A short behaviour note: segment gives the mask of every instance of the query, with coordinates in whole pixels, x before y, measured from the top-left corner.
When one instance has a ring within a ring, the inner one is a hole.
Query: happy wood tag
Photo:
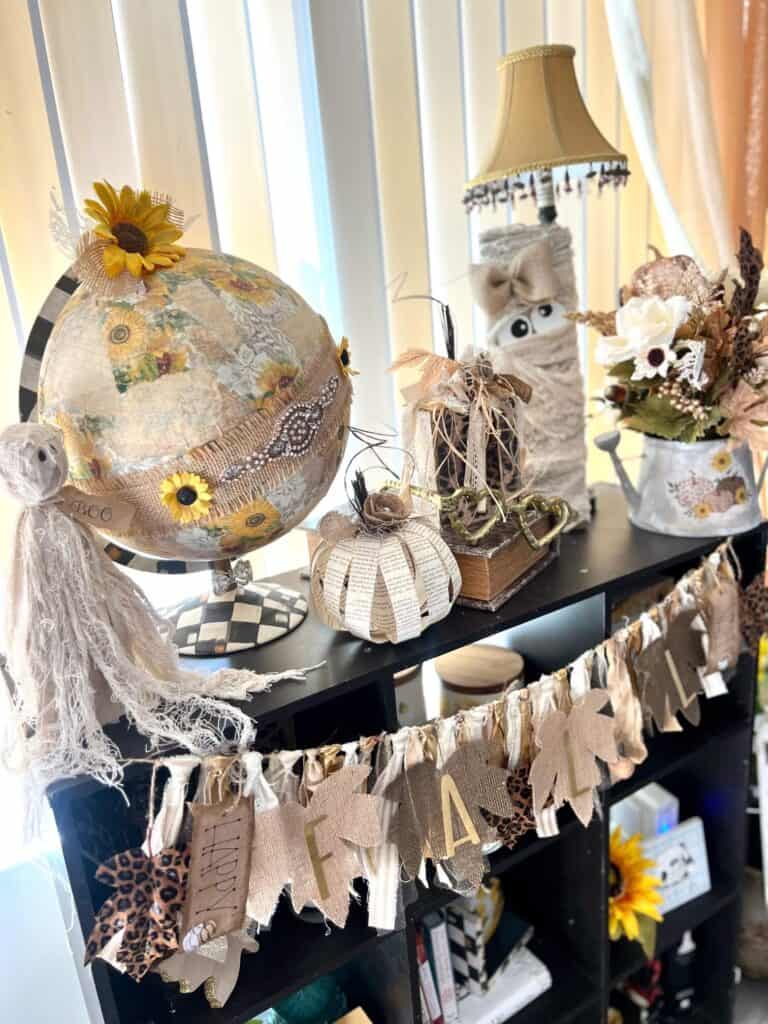
[[[244,925],[254,821],[253,799],[230,797],[218,804],[191,804],[192,830],[187,896],[184,913],[184,936],[197,925],[215,924],[217,937],[239,930]]]
[[[122,532],[129,528],[135,513],[135,507],[129,503],[109,497],[87,494],[71,486],[65,486],[59,493],[57,500],[66,514],[79,521],[96,529],[112,530]]]

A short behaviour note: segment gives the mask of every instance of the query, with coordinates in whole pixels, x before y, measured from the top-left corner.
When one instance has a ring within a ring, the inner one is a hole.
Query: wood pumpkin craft
[[[357,516],[348,516],[335,512],[328,513],[320,522],[319,532],[322,539],[314,553],[311,565],[311,593],[316,612],[327,625],[375,643],[400,642],[417,637],[428,627],[448,614],[461,589],[461,576],[455,558],[432,523],[427,502],[418,502],[407,492],[368,492],[364,488],[355,504]]]

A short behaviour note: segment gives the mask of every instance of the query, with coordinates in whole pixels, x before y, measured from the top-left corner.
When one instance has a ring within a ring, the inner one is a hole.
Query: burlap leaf
[[[247,913],[264,926],[270,922],[278,897],[285,885],[290,885],[293,908],[298,912],[307,904],[314,904],[334,923],[343,928],[347,917],[351,882],[362,872],[356,847],[370,848],[379,845],[384,839],[380,823],[382,799],[359,792],[370,772],[370,767],[357,766],[340,769],[318,785],[307,807],[292,801],[257,815],[252,853]]]
[[[755,659],[758,655],[760,639],[762,635],[768,631],[768,588],[766,588],[763,576],[759,574],[747,587],[741,590],[740,599],[740,609],[741,631],[750,652]]]
[[[151,858],[138,848],[119,853],[100,866],[96,873],[96,880],[117,890],[115,895],[107,899],[100,909],[86,947],[85,964],[91,962],[107,945],[116,933],[122,932],[122,940],[115,959],[135,981],[140,981],[155,963],[171,955],[179,946],[179,917],[185,900],[189,855],[183,848],[166,848]]]
[[[709,674],[734,666],[738,660],[741,647],[741,639],[739,605],[739,588],[735,581],[722,579],[704,595],[702,614],[707,627],[708,637],[707,663],[706,670]]]
[[[402,861],[411,878],[418,874],[423,858],[444,863],[460,891],[475,891],[486,871],[481,845],[496,839],[495,827],[483,815],[484,810],[500,818],[512,818],[516,808],[507,789],[508,771],[494,764],[493,750],[486,741],[478,741],[460,745],[440,770],[432,761],[422,761],[408,768],[387,788],[386,797],[400,805],[391,838],[396,843]]]
[[[605,682],[614,714],[614,729],[619,757],[617,762],[609,764],[610,775],[613,782],[631,777],[636,766],[646,760],[647,752],[643,737],[643,724],[642,707],[635,694],[629,659],[630,640],[615,636],[606,641],[604,647],[606,662]]]
[[[697,697],[703,688],[699,671],[706,663],[702,641],[703,633],[693,625],[699,614],[698,608],[682,611],[668,624],[666,633],[650,644],[635,657],[635,666],[643,707],[649,711],[659,731],[668,731],[670,719],[681,713],[694,727],[700,723],[700,709]]]
[[[535,736],[539,750],[531,766],[530,779],[533,790],[535,814],[540,815],[550,799],[556,811],[567,802],[585,827],[591,822],[594,806],[594,789],[601,783],[601,774],[596,757],[609,764],[618,760],[613,719],[599,713],[609,702],[609,695],[603,690],[590,690],[566,713],[558,710],[551,712],[541,723]]]

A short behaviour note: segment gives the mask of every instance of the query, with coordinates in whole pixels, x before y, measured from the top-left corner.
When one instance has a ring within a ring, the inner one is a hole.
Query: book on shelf
[[[427,1016],[423,1016],[423,1024],[445,1024],[438,996],[435,982],[426,949],[424,937],[421,929],[416,930],[416,949],[418,965],[419,983],[423,999],[426,1006]]]
[[[487,978],[485,970],[485,959],[482,922],[479,915],[473,911],[461,900],[457,900],[446,909],[449,945],[457,994],[460,999],[470,993],[482,994],[487,987]]]
[[[457,999],[445,916],[437,911],[424,916],[422,922],[428,957],[433,973],[445,1024],[454,1024],[459,1019]]]
[[[481,993],[470,993],[459,1005],[461,1024],[502,1024],[552,987],[552,978],[547,966],[523,945],[510,957],[497,984],[489,991]]]

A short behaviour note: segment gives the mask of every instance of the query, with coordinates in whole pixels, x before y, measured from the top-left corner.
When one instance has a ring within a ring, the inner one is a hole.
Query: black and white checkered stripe
[[[482,931],[479,932],[480,942],[467,914],[448,906],[446,913],[449,944],[451,959],[458,998],[462,998],[471,992],[483,992],[487,986],[487,978],[485,968],[485,954],[482,942]]]
[[[59,278],[47,297],[31,328],[22,362],[19,389],[19,407],[21,422],[35,421],[37,417],[37,401],[43,357],[54,326],[62,310],[79,285],[78,280],[71,268]],[[107,543],[104,548],[110,558],[119,564],[143,571],[171,574],[179,574],[207,570],[214,567],[214,563],[206,561],[160,560],[131,552],[113,543]]]

